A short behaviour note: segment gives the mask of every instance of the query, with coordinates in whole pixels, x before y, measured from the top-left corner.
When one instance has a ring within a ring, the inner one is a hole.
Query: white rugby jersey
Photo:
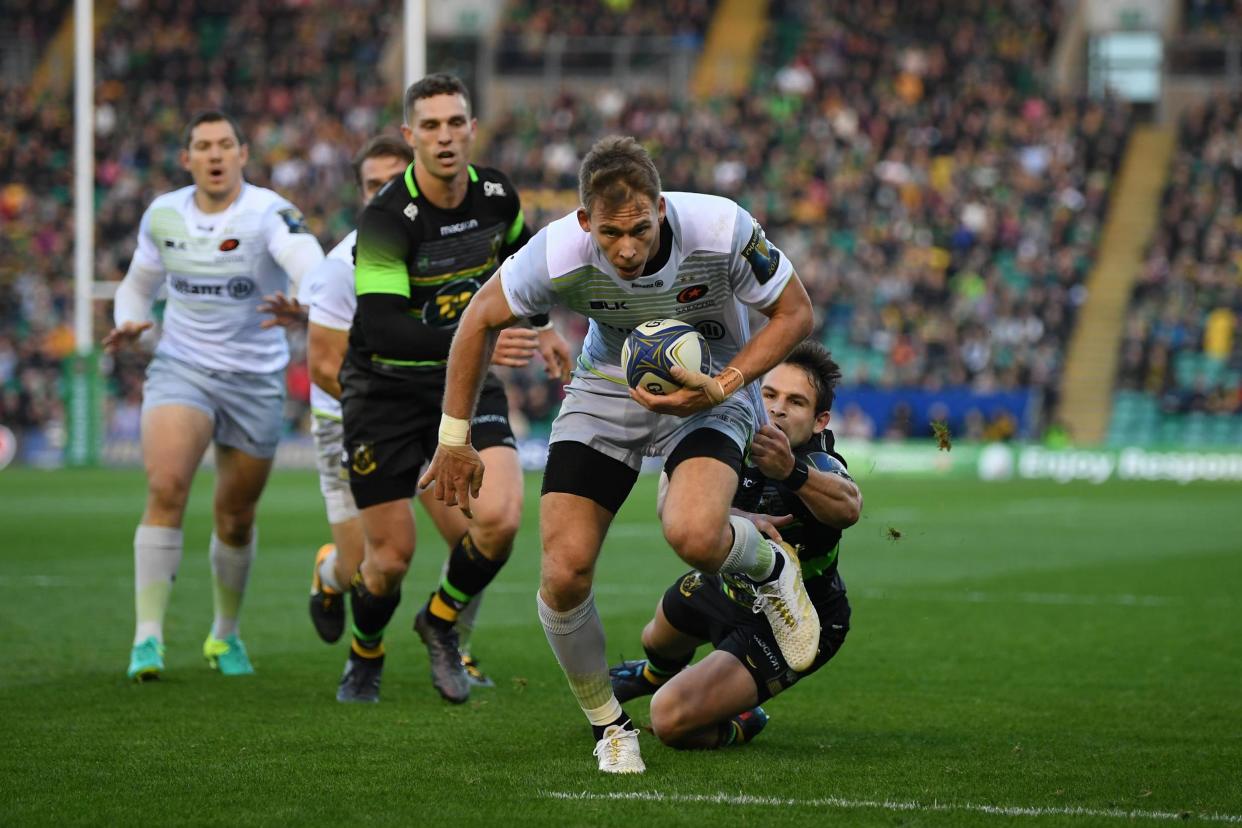
[[[157,352],[206,369],[260,373],[279,371],[288,364],[289,354],[285,332],[279,328],[262,329],[259,322],[268,317],[257,310],[265,295],[289,291],[290,277],[277,261],[315,262],[323,253],[300,213],[290,202],[271,190],[243,183],[241,193],[226,211],[210,214],[201,212],[193,202],[194,185],[157,197],[142,216],[136,248],[127,281],[136,274],[164,272],[168,298]],[[117,322],[130,321],[117,302]]]
[[[633,327],[657,317],[679,319],[696,327],[709,342],[713,373],[720,372],[750,337],[746,306],[764,309],[777,299],[794,272],[791,264],[779,250],[768,243],[761,227],[747,212],[730,199],[697,193],[665,192],[666,216],[673,238],[670,259],[658,272],[630,281],[621,278],[588,233],[582,230],[574,213],[549,224],[504,263],[498,272],[511,312],[520,318],[546,312],[554,305],[564,305],[591,319],[580,360],[587,369],[621,381],[620,355],[622,345]]]
[[[356,308],[354,252],[357,233],[355,229],[327,254],[326,258],[310,271],[300,286],[299,302],[309,307],[309,321],[326,328],[346,332],[350,329]],[[311,405],[314,415],[341,420],[341,403],[317,385],[311,384]]]

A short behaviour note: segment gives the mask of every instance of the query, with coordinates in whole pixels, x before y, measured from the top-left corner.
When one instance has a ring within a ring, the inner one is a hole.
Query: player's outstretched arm
[[[483,481],[484,467],[481,459],[470,443],[469,423],[476,405],[499,330],[515,324],[517,318],[510,309],[498,276],[489,280],[471,300],[460,321],[450,347],[438,447],[427,471],[419,480],[420,489],[434,484],[433,495],[450,506],[459,506],[468,517],[472,517],[469,500],[478,496]]]

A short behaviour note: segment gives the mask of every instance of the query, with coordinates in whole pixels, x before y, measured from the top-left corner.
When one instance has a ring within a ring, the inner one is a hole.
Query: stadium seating
[[[564,95],[546,110],[518,109],[489,119],[484,161],[508,170],[525,191],[550,188],[573,192],[577,162],[595,137],[614,130],[641,135],[653,151],[668,187],[729,194],[750,209],[797,264],[819,310],[819,336],[839,357],[849,384],[930,389],[962,385],[984,391],[1031,388],[1051,399],[1130,121],[1125,107],[1115,103],[1056,99],[1045,93],[1041,82],[1063,4],[933,0],[903,3],[867,0],[825,8],[810,0],[770,2],[772,20],[750,94],[685,103],[668,94]],[[345,159],[377,125],[396,121],[399,92],[380,82],[379,52],[399,10],[368,0],[341,11],[326,4],[289,4],[271,12],[226,16],[222,4],[202,3],[190,12],[175,4],[124,3],[102,24],[99,58],[97,274],[102,278],[121,278],[141,210],[155,194],[185,181],[176,164],[178,133],[186,112],[209,105],[227,107],[246,124],[252,146],[251,180],[275,186],[300,206],[326,245],[353,224],[355,196]],[[53,388],[69,340],[69,100],[31,101],[20,87],[2,87],[0,105],[24,140],[0,141],[0,166],[23,191],[4,195],[27,219],[5,222],[0,241],[0,307],[5,332],[40,318],[53,321],[38,337],[40,388]],[[573,34],[585,19],[623,35],[668,30],[670,15],[688,37],[701,37],[715,3],[691,0],[618,16],[627,3],[578,0],[552,18],[522,0],[510,4],[501,33],[540,18],[539,31]],[[532,371],[512,379],[536,427],[554,410],[556,395]],[[0,341],[0,380],[20,389],[30,348]],[[134,362],[120,359],[114,389],[131,406],[141,378]],[[56,420],[59,398],[53,392],[44,405],[26,406]],[[527,216],[538,227],[550,214],[531,207]],[[101,304],[98,328],[108,322]]]
[[[660,95],[562,97],[546,111],[513,111],[497,125],[493,156],[526,187],[573,187],[577,161],[595,137],[612,130],[643,135],[661,169],[666,189],[703,190],[733,196],[756,215],[796,263],[820,311],[820,336],[842,362],[847,383],[932,388],[966,384],[982,390],[1032,387],[1052,400],[1061,362],[1129,127],[1129,113],[1121,103],[1051,99],[1039,82],[1059,21],[1060,3],[865,2],[833,5],[792,1],[779,4],[752,92],[744,97],[682,104]]]
[[[1234,159],[1241,147],[1237,130],[1242,111],[1242,98],[1220,98],[1186,112],[1179,127],[1179,140],[1169,184],[1162,199],[1160,224],[1133,293],[1121,346],[1122,357],[1109,434],[1112,444],[1155,443],[1198,445],[1242,443],[1242,337],[1237,329],[1242,315],[1242,287],[1238,280],[1242,235],[1236,223],[1238,175]]]

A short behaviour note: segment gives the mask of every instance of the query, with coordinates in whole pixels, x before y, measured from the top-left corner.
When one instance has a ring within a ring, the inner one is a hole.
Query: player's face
[[[761,388],[763,400],[771,422],[787,436],[791,446],[796,447],[803,444],[826,427],[830,419],[830,412],[815,412],[816,392],[811,380],[802,368],[783,362],[774,368],[765,376]]]
[[[435,177],[448,180],[467,173],[470,152],[476,130],[476,120],[471,117],[465,99],[459,94],[443,94],[417,100],[413,106],[412,123],[402,126],[402,134],[415,152],[416,164]]]
[[[404,171],[407,165],[406,161],[396,156],[385,155],[365,159],[360,166],[361,189],[364,205],[370,201],[387,182]]]
[[[216,201],[230,200],[240,191],[243,168],[248,159],[248,147],[239,143],[238,138],[231,124],[227,121],[212,121],[198,124],[192,131],[188,148],[181,151],[181,165],[190,173],[197,189],[211,200]]]
[[[617,205],[606,205],[596,199],[589,214],[583,207],[578,209],[578,219],[583,230],[589,232],[598,246],[623,280],[630,281],[641,276],[649,259],[655,256],[660,246],[660,224],[665,216],[665,201],[662,195],[655,204],[646,195],[633,194],[630,199]]]

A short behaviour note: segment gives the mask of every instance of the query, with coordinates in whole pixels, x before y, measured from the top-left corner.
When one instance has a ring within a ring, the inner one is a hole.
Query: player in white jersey
[[[281,429],[288,347],[277,320],[266,316],[264,302],[287,291],[324,256],[296,207],[274,192],[247,184],[242,177],[249,150],[236,123],[224,113],[209,111],[194,116],[185,130],[181,164],[192,176],[193,185],[156,198],[142,217],[135,254],[115,297],[115,327],[102,342],[110,352],[153,331],[152,305],[161,283],[168,289],[161,334],[143,386],[142,445],[148,488],[145,511],[134,537],[136,628],[128,675],[136,681],[157,678],[163,669],[163,620],[182,553],[182,520],[194,473],[210,443],[214,443],[217,477],[210,551],[215,617],[202,651],[211,666],[227,676],[254,672],[237,632],[239,612],[257,542],[255,510],[269,473]]]
[[[308,360],[312,380],[311,401],[320,481],[333,541],[319,548],[313,570],[309,613],[318,635],[329,644],[338,640],[344,631],[346,590],[363,559],[365,535],[342,462],[343,438],[339,375],[348,345],[348,336],[357,305],[354,275],[354,249],[357,232],[347,235],[303,281],[299,301],[308,311]],[[382,135],[370,140],[359,152],[353,164],[364,206],[388,180],[401,174],[414,159],[411,146],[395,136]],[[505,340],[497,350],[493,364],[519,368],[529,363],[545,335],[528,328],[507,328]],[[419,495],[431,519],[451,549],[468,530],[469,522],[460,512],[435,499],[429,490]],[[481,593],[459,615],[456,622],[463,664],[474,686],[492,686],[466,648],[483,598]]]
[[[600,771],[631,774],[645,770],[635,731],[612,691],[605,659],[604,634],[592,593],[593,570],[607,529],[635,481],[642,456],[663,455],[669,483],[661,518],[665,537],[681,559],[700,571],[732,573],[753,579],[760,605],[789,664],[797,671],[811,666],[819,636],[819,620],[804,588],[796,557],[762,537],[750,520],[729,514],[743,455],[763,410],[749,383],[775,366],[812,330],[810,300],[787,259],[766,241],[760,225],[731,200],[692,193],[661,193],[658,171],[635,139],[612,136],[596,143],[580,166],[580,210],[549,225],[507,261],[467,308],[452,344],[438,449],[421,485],[435,484],[436,495],[465,508],[483,483],[483,466],[468,440],[468,425],[495,333],[522,317],[562,304],[591,318],[586,344],[553,430],[541,501],[542,574],[537,603],[541,622],[578,702],[593,728]],[[664,397],[626,386],[620,364],[620,347],[631,329],[652,318],[677,318],[693,324],[711,341],[712,375],[673,371],[683,388]],[[769,322],[752,337],[748,328],[747,305],[768,316]]]

